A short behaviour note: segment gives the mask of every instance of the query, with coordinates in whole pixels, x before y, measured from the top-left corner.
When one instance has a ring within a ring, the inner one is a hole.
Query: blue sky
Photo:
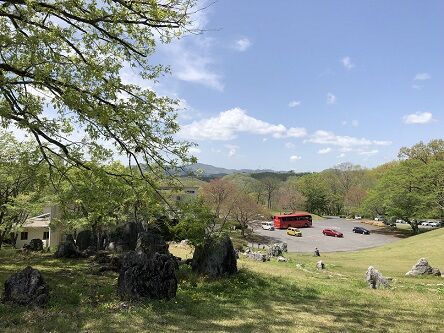
[[[370,167],[395,159],[400,147],[443,137],[444,125],[444,1],[280,1],[278,5],[269,1],[245,1],[223,0],[215,3],[195,16],[196,24],[204,30],[203,34],[188,36],[169,45],[160,46],[154,60],[171,66],[172,74],[161,80],[154,88],[160,92],[179,98],[184,109],[180,111],[181,138],[196,142],[199,146],[194,151],[200,162],[231,168],[269,168],[277,170],[318,171],[346,161]]]

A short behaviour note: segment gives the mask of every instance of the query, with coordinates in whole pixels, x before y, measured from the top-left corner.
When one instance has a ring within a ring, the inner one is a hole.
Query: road
[[[273,230],[275,231],[263,230],[258,224],[254,228],[254,232],[264,237],[264,243],[268,244],[271,242],[287,242],[289,252],[312,252],[316,246],[321,252],[350,251],[374,247],[390,243],[400,239],[394,235],[384,232],[382,228],[354,221],[337,218],[333,219],[317,220],[313,222],[313,227],[309,228],[299,228],[302,232],[303,237],[296,237],[287,235],[285,230]],[[325,228],[334,229],[344,233],[344,238],[337,238],[323,235],[321,230]],[[351,230],[356,226],[360,226],[372,231],[370,235],[355,234]]]

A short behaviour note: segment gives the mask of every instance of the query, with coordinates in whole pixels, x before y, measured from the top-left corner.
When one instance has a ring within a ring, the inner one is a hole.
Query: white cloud
[[[238,133],[246,133],[271,136],[275,138],[302,137],[306,135],[306,130],[303,128],[288,128],[281,124],[271,124],[247,115],[245,111],[239,108],[235,108],[220,113],[215,117],[199,120],[182,126],[179,135],[180,137],[193,140],[219,140],[226,141],[236,138]]]
[[[420,90],[422,89],[422,86],[417,84],[413,84],[412,87],[413,89]]]
[[[347,155],[344,153],[342,153],[338,155],[337,158],[343,158]]]
[[[332,132],[322,130],[318,130],[307,139],[303,142],[307,142],[326,145],[334,145],[346,148],[349,147],[363,146],[380,145],[388,145],[392,143],[389,141],[385,141],[371,140],[364,138],[359,138],[347,136],[341,136],[337,135]]]
[[[415,81],[419,80],[420,81],[428,80],[431,79],[431,75],[429,73],[423,72],[425,73],[420,73],[416,74],[415,78],[414,79]]]
[[[295,144],[291,143],[292,142],[287,142],[286,144],[285,142],[285,147],[289,149],[291,149],[295,148]]]
[[[352,124],[353,127],[358,127],[359,125],[359,121],[357,120],[352,120],[351,124]]]
[[[317,151],[319,152],[316,153],[321,154],[326,154],[330,152],[331,152],[332,149],[329,147],[328,148],[324,148]]]
[[[416,113],[403,116],[403,122],[406,124],[424,124],[429,123],[433,121],[433,117],[432,113],[428,112],[418,112]]]
[[[201,153],[201,149],[200,149],[197,147],[190,147],[188,151],[189,151],[189,153],[193,154],[197,154]]]
[[[327,99],[326,103],[329,104],[336,104],[337,99],[335,95],[331,93],[327,93]]]
[[[291,108],[295,108],[301,105],[301,102],[300,101],[292,100],[294,101],[290,101],[288,105]]]
[[[341,61],[344,67],[348,70],[350,70],[356,66],[352,63],[352,62],[350,57],[347,56],[343,58],[342,57]]]
[[[228,156],[231,157],[235,156],[239,147],[235,145],[228,145],[230,144],[224,146],[228,149]]]
[[[290,155],[290,160],[293,161],[299,160],[303,158],[302,157],[298,155],[292,155],[291,157]]]
[[[241,38],[235,42],[235,44],[234,48],[239,51],[242,52],[246,51],[251,45],[251,41],[247,38]]]
[[[374,150],[362,150],[357,153],[360,155],[364,155],[368,156],[376,154],[380,151],[376,149],[372,149]]]

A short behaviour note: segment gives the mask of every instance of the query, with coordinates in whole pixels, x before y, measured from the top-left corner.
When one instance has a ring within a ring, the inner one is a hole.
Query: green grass
[[[444,268],[444,228],[399,241],[382,247],[355,252],[322,254],[321,258],[327,265],[326,271],[318,272],[315,268],[315,262],[320,259],[302,254],[288,254],[289,263],[272,261],[264,263],[241,258],[238,263],[240,270],[237,275],[225,279],[209,280],[195,276],[187,267],[182,267],[178,273],[180,281],[177,297],[170,301],[131,303],[126,308],[115,294],[117,274],[94,275],[89,260],[56,260],[47,255],[22,256],[6,251],[0,251],[0,284],[10,275],[28,265],[40,269],[51,288],[51,300],[49,306],[42,310],[30,309],[0,304],[0,332],[273,332],[441,332],[444,315],[444,278],[436,277],[408,278],[403,276],[420,257],[426,257],[432,265]],[[370,290],[362,279],[368,265],[373,265],[385,275],[394,278],[390,289]],[[172,252],[184,258],[191,255],[190,249],[172,246]]]

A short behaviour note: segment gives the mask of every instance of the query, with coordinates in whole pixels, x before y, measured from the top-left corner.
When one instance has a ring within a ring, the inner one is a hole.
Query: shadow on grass
[[[94,275],[91,271],[90,261],[84,260],[59,260],[46,256],[22,259],[12,258],[5,259],[0,257],[0,284],[4,282],[9,275],[29,264],[41,270],[51,289],[51,301],[47,308],[39,310],[0,305],[0,332],[7,332],[164,332],[168,331],[183,332],[277,332],[303,331],[324,332],[385,332],[391,330],[390,325],[395,320],[402,320],[407,327],[424,327],[433,328],[437,318],[421,318],[423,326],[418,326],[416,310],[410,309],[393,311],[388,307],[384,307],[378,298],[365,299],[362,295],[354,297],[352,287],[341,286],[335,295],[315,284],[311,287],[301,287],[296,280],[270,276],[243,269],[236,275],[222,279],[210,280],[199,277],[192,273],[188,266],[182,266],[178,273],[179,283],[177,297],[169,301],[161,301],[121,303],[116,294],[116,282],[117,274]],[[355,294],[359,295],[362,291],[357,290]]]

